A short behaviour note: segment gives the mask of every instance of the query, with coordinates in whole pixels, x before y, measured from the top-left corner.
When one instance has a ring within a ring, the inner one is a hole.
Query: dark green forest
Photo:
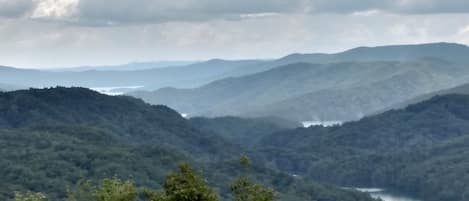
[[[466,201],[469,197],[469,95],[444,95],[398,110],[393,110],[357,121],[334,127],[291,128],[297,124],[274,118],[243,119],[235,117],[183,119],[176,111],[164,106],[153,106],[134,98],[123,96],[108,96],[83,88],[58,88],[34,89],[0,93],[0,179],[0,200],[7,200],[23,196],[46,196],[48,200],[69,200],[71,191],[78,191],[87,181],[93,189],[85,195],[94,197],[104,183],[109,182],[114,186],[130,182],[135,190],[134,199],[171,200],[166,192],[168,177],[178,174],[171,171],[180,168],[176,165],[184,160],[193,166],[195,174],[201,177],[211,197],[221,200],[250,200],[245,197],[236,197],[236,192],[250,192],[244,187],[251,186],[258,191],[274,193],[272,198],[277,200],[352,201],[372,201],[369,195],[336,187],[378,187],[407,193],[428,201]],[[239,162],[239,156],[247,155],[252,159],[248,170]],[[27,192],[43,192],[37,194]]]
[[[59,87],[46,89],[34,89],[0,93],[0,179],[0,200],[14,199],[15,192],[42,192],[50,200],[65,200],[68,195],[67,190],[73,189],[84,180],[97,184],[107,178],[115,178],[132,181],[138,188],[164,189],[168,171],[175,169],[179,162],[186,161],[199,171],[208,185],[212,187],[221,200],[229,200],[233,198],[231,186],[232,182],[245,173],[243,167],[239,163],[239,157],[245,154],[252,155],[253,161],[247,176],[255,183],[259,183],[275,192],[275,198],[281,200],[350,201],[368,201],[372,200],[367,194],[338,188],[330,185],[321,184],[306,178],[298,178],[279,171],[259,161],[253,152],[231,142],[223,135],[215,133],[216,129],[207,132],[182,117],[176,112],[166,106],[152,106],[140,100],[124,96],[108,96],[83,88],[68,88]],[[17,196],[29,196],[21,193]],[[235,130],[243,128],[230,127]]]
[[[261,139],[266,136],[278,131],[296,128],[302,126],[301,124],[284,119],[274,117],[256,118],[242,118],[229,116],[227,117],[208,118],[200,117],[196,117],[189,120],[192,125],[205,132],[212,132],[226,139],[230,142],[245,148],[250,148],[254,145]]]
[[[347,123],[339,127],[324,128],[320,127],[302,128],[276,133],[264,138],[257,146],[266,161],[274,164],[279,169],[290,172],[296,172],[301,175],[324,182],[344,186],[374,186],[391,189],[412,194],[427,201],[464,201],[469,199],[469,125],[469,96],[463,95],[446,95],[434,97],[430,100],[410,106],[404,109],[390,111],[379,115],[368,117],[356,122]]]
[[[106,178],[96,184],[91,181],[82,181],[75,186],[68,189],[65,200],[70,201],[135,201],[139,200],[154,201],[192,201],[196,200],[205,201],[219,201],[219,196],[195,170],[188,163],[180,163],[178,166],[178,171],[172,171],[166,176],[161,190],[154,190],[147,188],[137,187],[133,180],[128,180],[124,181],[116,177]],[[230,187],[233,201],[271,201],[275,200],[275,192],[271,189],[255,183],[248,176],[240,176],[233,181]],[[47,194],[40,192],[29,192],[15,192],[14,197],[14,201],[41,201],[50,200]],[[248,157],[242,157],[240,163],[247,170],[250,166]]]

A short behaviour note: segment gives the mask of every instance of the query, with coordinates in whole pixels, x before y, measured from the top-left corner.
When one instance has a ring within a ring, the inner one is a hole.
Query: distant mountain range
[[[9,91],[21,89],[23,89],[26,87],[16,86],[18,85],[4,84],[0,83],[0,91]]]
[[[327,128],[319,127],[301,128],[279,132],[266,136],[256,145],[257,151],[262,153],[265,163],[274,165],[283,171],[292,172],[328,183],[345,186],[373,186],[405,192],[427,201],[465,201],[469,187],[464,184],[469,182],[468,170],[469,158],[469,95],[444,95],[435,97],[429,100],[409,106],[404,109],[386,112],[375,116],[367,117],[359,121],[347,123],[341,126]]]
[[[72,86],[81,86],[116,94],[127,93],[153,104],[165,104],[183,113],[187,113],[192,116],[207,116],[211,117],[229,115],[247,117],[278,116],[293,121],[344,121],[357,120],[364,116],[378,112],[420,95],[468,83],[469,47],[464,45],[449,43],[433,43],[431,44],[384,46],[380,47],[361,47],[334,54],[294,54],[275,60],[237,60],[231,61],[218,59],[181,66],[162,68],[156,64],[148,63],[135,64],[140,70],[119,70],[132,66],[111,67],[106,70],[73,71],[57,72],[0,67],[0,83],[25,87]]]
[[[403,45],[380,46],[376,47],[360,47],[348,50],[340,53],[332,54],[292,54],[280,60],[285,64],[288,63],[292,63],[300,61],[311,63],[324,63],[352,61],[358,62],[369,61],[413,61],[417,59],[436,58],[457,63],[468,63],[469,59],[467,56],[469,53],[469,48],[465,45],[453,43],[431,43],[427,44]]]
[[[303,55],[291,55],[275,62],[280,63],[305,61],[314,63],[292,63],[255,74],[239,77],[222,79],[194,89],[185,89],[165,88],[152,92],[133,92],[128,94],[141,98],[150,103],[167,105],[179,111],[195,116],[217,116],[230,115],[250,117],[269,116],[278,116],[295,121],[327,120],[332,121],[345,121],[356,120],[387,107],[426,93],[455,86],[467,82],[469,78],[469,63],[464,55],[469,57],[469,47],[455,44],[437,43],[433,44],[379,47],[371,48],[357,48],[342,53],[327,55],[319,54]]]
[[[426,58],[438,58],[449,61],[463,63],[467,62],[468,48],[463,45],[448,43],[437,43],[433,44],[389,46],[369,48],[365,47],[358,48],[335,54],[294,54],[275,60],[232,60],[234,61],[216,59],[203,62],[148,62],[111,66],[100,66],[80,67],[50,71],[29,70],[4,67],[0,67],[0,73],[5,76],[0,76],[0,83],[18,85],[28,87],[69,86],[98,87],[133,86],[142,86],[146,89],[153,90],[165,87],[192,88],[200,86],[219,79],[243,76],[265,71],[284,65],[301,62],[314,63],[320,63],[368,61],[408,61]]]
[[[191,64],[184,66],[161,68],[154,68],[142,70],[123,71],[119,70],[95,70],[75,72],[71,71],[60,72],[40,70],[20,69],[0,66],[0,83],[19,85],[27,87],[73,86],[79,86],[91,88],[104,87],[141,86],[146,89],[158,89],[166,86],[189,88],[196,87],[227,76],[232,70],[248,65],[254,65],[262,61],[249,60],[243,61],[210,60],[210,61]]]
[[[183,66],[193,64],[198,62],[195,61],[161,61],[157,62],[134,62],[126,64],[120,65],[115,65],[93,66],[85,66],[73,67],[57,68],[45,69],[49,71],[66,72],[70,72],[93,71],[125,71],[144,70],[158,68],[175,67],[179,66]]]

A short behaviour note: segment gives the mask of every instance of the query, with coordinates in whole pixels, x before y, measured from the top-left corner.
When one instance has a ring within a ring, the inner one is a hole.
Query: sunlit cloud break
[[[37,5],[33,12],[31,16],[31,18],[46,18],[59,19],[63,18],[72,17],[77,14],[78,10],[78,8],[79,0],[34,0],[34,1]]]

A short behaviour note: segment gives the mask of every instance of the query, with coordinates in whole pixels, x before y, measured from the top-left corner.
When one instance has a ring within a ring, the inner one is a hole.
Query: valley
[[[453,56],[444,54],[435,54],[434,50],[440,48],[446,49],[456,55],[468,53],[469,47],[452,44],[436,43],[432,44],[375,47],[362,49],[353,49],[328,56],[338,58],[331,61],[313,61],[316,55],[299,55],[282,58],[276,61],[282,65],[249,75],[225,78],[197,87],[187,89],[174,87],[163,88],[153,91],[136,91],[127,94],[141,99],[153,104],[164,104],[194,116],[206,116],[213,117],[229,115],[245,117],[280,116],[292,121],[303,122],[313,119],[319,119],[323,121],[353,121],[377,113],[414,97],[428,93],[453,87],[467,83],[469,76],[469,72],[464,59],[446,60]],[[395,51],[406,52],[407,56],[403,59]],[[339,55],[354,55],[353,57],[345,56]],[[386,55],[386,59],[380,57]]]
[[[258,182],[274,190],[281,201],[376,201],[465,201],[466,196],[468,139],[469,77],[468,61],[463,58],[434,53],[432,49],[444,48],[449,52],[466,52],[469,47],[452,44],[430,44],[360,48],[329,55],[293,55],[273,60],[213,60],[172,67],[146,68],[133,71],[68,71],[30,70],[0,67],[0,89],[0,144],[2,148],[0,163],[0,176],[6,181],[0,185],[0,199],[11,199],[15,191],[45,192],[51,199],[62,200],[68,195],[65,186],[75,186],[84,178],[96,183],[113,175],[123,179],[132,179],[136,185],[154,189],[161,189],[167,172],[175,168],[178,162],[185,161],[201,172],[208,185],[214,187],[222,200],[230,200],[230,182],[246,171],[236,162],[241,156],[248,156],[252,163],[249,175]],[[380,186],[384,189],[345,189],[340,186]],[[393,55],[397,48],[399,52],[408,52],[407,56]]]
[[[469,201],[469,0],[287,0],[0,0],[0,201]]]

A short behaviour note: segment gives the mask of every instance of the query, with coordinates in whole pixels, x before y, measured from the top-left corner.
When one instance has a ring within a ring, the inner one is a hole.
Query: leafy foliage
[[[89,181],[80,181],[74,189],[72,190],[69,189],[67,193],[67,201],[90,201],[95,199],[96,198],[95,194],[96,190],[96,186],[95,186]]]
[[[46,197],[44,194],[40,193],[30,193],[32,192],[22,193],[16,192],[15,195],[14,201],[43,201],[47,198]]]
[[[236,201],[274,201],[274,191],[257,184],[254,184],[251,179],[246,176],[239,176],[231,185],[231,190],[233,194],[233,200]],[[249,158],[246,156],[242,156],[240,159],[240,164],[242,167],[247,169],[250,168],[251,163]]]
[[[469,110],[469,96],[461,95],[449,95],[436,97],[428,101],[413,105],[401,110],[390,111],[379,115],[365,118],[362,121],[347,123],[339,127],[324,128],[320,127],[305,128],[276,133],[263,139],[258,150],[263,153],[264,159],[274,164],[280,169],[298,174],[325,182],[346,186],[376,186],[393,189],[409,193],[430,201],[467,201],[468,186],[463,184],[469,182],[467,175],[469,160]]]
[[[274,132],[298,127],[302,126],[298,123],[292,122],[284,119],[272,117],[256,118],[245,118],[233,117],[228,116],[228,117],[207,118],[201,117],[196,117],[189,120],[193,126],[205,132],[211,132],[216,134],[231,142],[244,147],[249,148],[257,143],[261,138]]]
[[[274,193],[271,189],[267,189],[257,184],[253,184],[251,180],[249,178],[245,177],[240,177],[232,184],[231,189],[234,195],[234,201],[273,201],[274,199]]]
[[[116,178],[112,179],[104,179],[103,182],[96,192],[95,197],[96,197],[96,201],[136,201],[136,188],[133,182],[131,181],[126,181],[124,182]]]
[[[51,200],[60,200],[68,197],[71,201],[89,201],[89,189],[77,184],[84,180],[95,183],[105,178],[116,176],[124,180],[134,180],[136,186],[142,186],[152,189],[159,189],[164,186],[163,182],[167,171],[174,168],[174,164],[180,161],[187,161],[203,171],[208,179],[208,184],[214,187],[222,200],[230,200],[229,181],[239,175],[239,168],[233,166],[232,159],[248,151],[233,145],[215,133],[201,131],[173,110],[163,106],[151,106],[131,97],[110,97],[82,88],[59,88],[35,89],[4,93],[0,93],[0,167],[0,179],[0,201],[14,198],[13,191],[25,192],[29,191],[46,193]],[[287,200],[308,200],[322,193],[337,195],[336,201],[355,197],[354,201],[368,201],[372,198],[361,193],[344,191],[331,186],[325,187],[310,181],[304,181],[256,163],[253,167],[252,175],[256,177],[256,182],[272,186]]]
[[[147,197],[152,201],[218,201],[218,195],[212,190],[208,187],[206,183],[201,177],[194,173],[193,169],[186,163],[182,163],[178,165],[180,173],[176,173],[172,172],[167,177],[164,186],[164,193],[146,193]]]

